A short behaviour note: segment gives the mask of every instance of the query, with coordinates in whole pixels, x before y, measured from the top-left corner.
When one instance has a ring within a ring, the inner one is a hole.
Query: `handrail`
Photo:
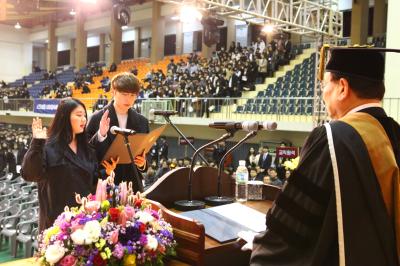
[[[209,118],[215,120],[244,120],[271,119],[278,121],[311,122],[312,120],[313,97],[255,97],[247,98],[243,97],[237,98],[224,97],[208,98],[184,98],[176,97],[174,98],[156,98],[138,99],[133,107],[147,117],[149,109],[165,109],[178,111],[178,116],[185,118]],[[35,103],[35,99],[0,99],[0,115],[12,111],[21,113],[32,112],[26,116],[33,115]],[[400,121],[400,98],[384,98],[382,105],[388,115],[392,117],[397,121]],[[81,98],[80,100],[85,104],[89,113],[96,111],[93,108],[98,99],[90,98]],[[60,99],[38,99],[43,102],[58,100]],[[165,122],[161,118],[159,122]],[[103,107],[100,104],[99,108]]]

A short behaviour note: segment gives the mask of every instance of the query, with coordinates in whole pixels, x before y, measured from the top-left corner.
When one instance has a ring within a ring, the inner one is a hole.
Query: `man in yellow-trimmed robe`
[[[349,265],[353,266],[378,265],[399,265],[400,247],[400,191],[399,176],[400,154],[400,125],[391,118],[387,116],[381,105],[385,90],[384,83],[384,59],[379,49],[349,48],[331,48],[331,57],[326,67],[323,82],[323,97],[328,113],[332,119],[330,123],[340,182],[341,208],[343,235],[344,241],[338,242],[338,224],[332,158],[328,144],[327,131],[324,126],[315,128],[308,138],[301,153],[299,166],[291,175],[288,182],[268,213],[266,219],[267,230],[254,238],[250,265]],[[339,246],[343,247],[342,257],[339,254]]]

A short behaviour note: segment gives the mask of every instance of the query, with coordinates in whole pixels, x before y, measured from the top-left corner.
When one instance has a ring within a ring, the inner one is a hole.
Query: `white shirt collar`
[[[368,104],[364,104],[356,107],[351,110],[346,114],[349,114],[354,113],[367,108],[376,107],[382,108],[382,107],[381,103],[366,103]]]

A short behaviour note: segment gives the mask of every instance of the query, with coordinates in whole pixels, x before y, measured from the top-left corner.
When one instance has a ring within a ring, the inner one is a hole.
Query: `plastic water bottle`
[[[246,161],[244,160],[239,160],[239,165],[236,171],[236,182],[235,191],[236,201],[241,202],[247,201],[248,196],[248,192],[247,187],[249,173],[246,167]]]

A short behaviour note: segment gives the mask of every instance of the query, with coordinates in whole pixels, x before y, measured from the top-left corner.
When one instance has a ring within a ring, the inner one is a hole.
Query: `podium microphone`
[[[221,187],[222,187],[221,179],[222,171],[224,166],[225,158],[244,142],[249,139],[257,135],[257,130],[275,130],[277,127],[277,122],[271,122],[267,121],[261,122],[250,121],[246,121],[241,123],[234,123],[236,127],[241,126],[243,130],[250,131],[246,136],[225,153],[221,159],[219,165],[218,169],[217,186],[217,196],[206,197],[205,200],[206,203],[212,206],[216,206],[221,205],[232,203],[234,199],[230,197],[222,196],[222,191]]]
[[[150,109],[149,112],[148,118],[150,121],[154,121],[155,119],[155,115],[162,115],[164,118],[175,130],[186,142],[193,150],[195,153],[197,150],[194,146],[187,138],[172,122],[169,117],[169,116],[178,114],[178,111],[164,110],[160,110]],[[205,159],[203,155],[199,154],[199,156],[208,167],[209,165],[209,164],[207,160]]]
[[[268,130],[275,130],[277,127],[277,123],[272,121],[257,122],[253,121],[245,121],[243,122],[214,122],[209,124],[209,127],[219,129],[227,129],[225,130],[234,129],[240,129],[246,131]]]
[[[201,151],[206,148],[214,144],[227,139],[231,137],[233,137],[235,130],[229,130],[228,132],[223,135],[219,138],[204,145],[194,152],[192,159],[189,173],[188,188],[188,200],[182,200],[173,202],[176,208],[177,209],[183,211],[202,209],[206,206],[205,205],[203,201],[193,200],[192,197],[192,182],[193,170],[195,162],[196,155]]]
[[[264,122],[259,122],[259,126],[258,129],[260,130],[264,129],[262,130],[267,130],[272,131],[277,129],[277,123],[273,121],[262,121]]]
[[[131,135],[135,135],[136,133],[136,131],[134,130],[121,128],[116,126],[112,126],[110,129],[110,132],[114,135],[119,134],[128,136]]]
[[[160,110],[150,109],[149,112],[148,118],[150,121],[154,121],[155,119],[155,115],[160,115],[165,117],[169,117],[169,116],[178,114],[178,112],[177,111],[167,110]]]
[[[179,114],[178,113],[177,111],[167,110],[156,110],[152,109],[149,111],[154,113],[154,115],[158,115],[167,116]]]

